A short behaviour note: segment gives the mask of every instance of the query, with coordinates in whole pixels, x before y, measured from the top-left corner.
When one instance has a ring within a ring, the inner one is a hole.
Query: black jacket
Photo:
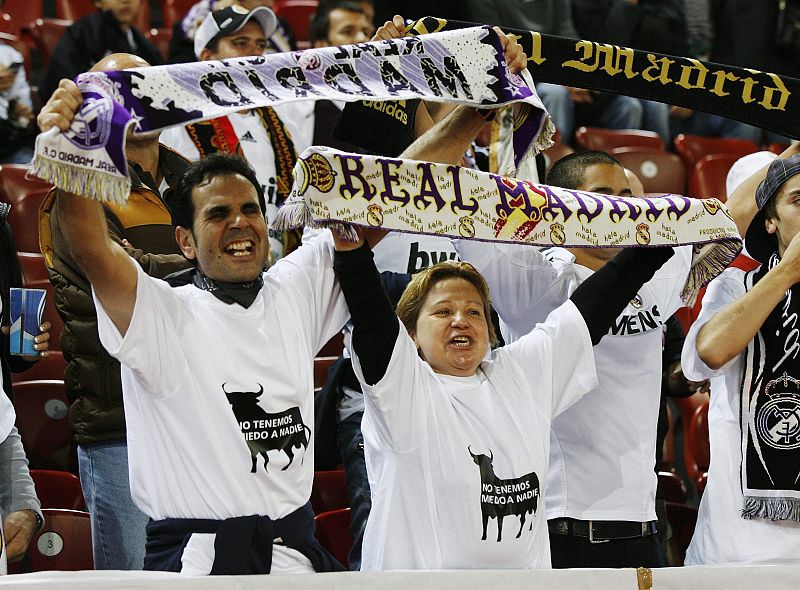
[[[684,56],[688,54],[688,36],[684,0],[641,0],[637,5],[625,0],[572,0],[572,8],[573,20],[581,38],[596,41],[648,51]]]
[[[58,86],[59,81],[63,78],[73,79],[79,74],[87,71],[105,56],[114,53],[130,53],[138,55],[152,65],[162,65],[163,58],[155,46],[145,38],[143,34],[131,26],[131,30],[135,47],[131,46],[127,36],[117,23],[110,11],[105,11],[92,14],[80,19],[68,28],[57,44],[51,56],[46,73],[39,90],[42,101],[46,102]]]
[[[751,68],[797,78],[800,77],[800,56],[788,57],[777,50],[775,43],[776,26],[778,14],[778,0],[760,0],[756,2],[749,0],[711,0],[711,12],[714,36],[711,53],[711,60],[719,63]]]

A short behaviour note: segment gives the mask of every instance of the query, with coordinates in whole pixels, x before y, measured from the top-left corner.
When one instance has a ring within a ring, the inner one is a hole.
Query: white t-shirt
[[[380,272],[389,271],[399,273],[415,274],[428,267],[441,262],[459,260],[451,241],[447,238],[421,234],[413,234],[397,232],[389,232],[373,249],[375,264]]]
[[[729,304],[745,295],[744,277],[746,273],[738,268],[728,268],[710,284],[703,299],[702,309],[685,340],[681,361],[684,374],[691,380],[711,379],[711,393],[708,418],[711,458],[707,484],[701,502],[695,531],[686,556],[686,565],[708,564],[797,562],[800,557],[800,523],[792,521],[771,521],[763,519],[743,519],[740,514],[744,504],[741,481],[742,455],[742,437],[740,424],[741,387],[744,368],[744,354],[737,356],[723,367],[715,371],[707,366],[698,356],[696,350],[697,336],[702,326]]]
[[[126,335],[122,338],[96,298],[101,343],[120,363],[126,419],[131,489],[135,504],[152,519],[177,518],[225,519],[244,515],[265,515],[277,520],[308,502],[314,471],[313,448],[313,356],[348,320],[348,312],[332,268],[333,244],[329,233],[284,258],[264,274],[264,287],[250,308],[225,303],[192,285],[172,289],[167,283],[147,276],[135,263],[138,275],[135,309]]]
[[[258,114],[252,111],[227,115],[241,144],[244,156],[253,167],[264,191],[268,221],[274,220],[278,209],[276,201],[276,175],[275,156],[269,136]],[[310,145],[313,137],[314,101],[300,101],[273,107],[289,132],[296,151],[298,155]],[[199,151],[184,127],[174,127],[164,131],[159,141],[191,160],[199,159]],[[270,228],[270,245],[273,256],[277,259],[283,256],[283,245],[280,235]]]
[[[513,344],[492,352],[472,377],[460,378],[436,374],[418,355],[414,344],[402,325],[387,372],[378,385],[365,385],[357,358],[353,364],[365,393],[366,407],[362,427],[372,500],[362,551],[362,570],[520,568],[550,568],[548,529],[542,513],[551,419],[596,384],[590,337],[582,317],[570,301],[552,314],[547,322]]]
[[[661,388],[663,323],[681,306],[680,292],[687,277],[691,259],[691,247],[682,247],[645,285],[617,319],[609,332],[594,349],[599,386],[562,414],[553,420],[547,502],[547,519],[567,517],[583,520],[651,521],[656,519],[654,503],[657,481],[655,473],[655,445]],[[569,297],[581,282],[592,274],[592,270],[574,263],[574,257],[566,249],[554,248],[543,251],[531,246],[513,245],[489,245],[459,240],[455,244],[461,258],[474,264],[488,282],[505,341],[513,342]]]

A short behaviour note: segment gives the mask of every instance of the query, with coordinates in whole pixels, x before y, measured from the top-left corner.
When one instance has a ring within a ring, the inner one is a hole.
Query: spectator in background
[[[79,74],[87,71],[103,58],[113,53],[125,53],[137,55],[152,65],[159,65],[163,63],[163,58],[155,46],[139,31],[132,24],[139,12],[142,0],[92,0],[98,12],[82,18],[70,26],[55,46],[40,88],[40,97],[46,102],[58,86],[60,80],[64,78],[73,79]]]
[[[537,83],[536,90],[565,142],[570,143],[576,126],[587,125],[617,129],[639,129],[642,122],[642,106],[639,100],[631,97],[546,83]],[[508,27],[573,38],[580,37],[573,22],[571,0],[466,0],[464,8],[465,15],[459,18],[479,23]]]
[[[201,0],[192,6],[184,18],[174,25],[168,52],[168,63],[183,63],[195,61],[194,43],[195,33],[207,15],[211,12],[224,9],[235,4],[249,11],[262,6],[273,10],[274,0]],[[284,18],[278,17],[275,31],[269,36],[265,53],[277,53],[298,50],[295,37],[288,23]]]
[[[40,529],[44,523],[39,500],[36,495],[35,488],[29,472],[28,463],[17,428],[14,425],[15,413],[10,401],[3,396],[0,400],[0,440],[6,435],[0,444],[0,468],[4,475],[0,480],[0,516],[2,516],[2,540],[5,546],[0,557],[0,573],[5,573],[5,561],[12,562],[20,560],[27,550],[34,533]]]
[[[2,315],[3,334],[0,338],[0,360],[2,364],[2,387],[5,394],[0,393],[0,474],[0,515],[2,519],[2,536],[5,543],[5,550],[0,558],[0,571],[4,572],[5,560],[12,562],[21,559],[27,549],[33,535],[44,523],[40,507],[28,469],[28,463],[19,435],[15,426],[15,413],[11,401],[12,396],[11,371],[20,372],[32,366],[40,357],[19,356],[10,354],[8,338],[9,312],[9,288],[23,286],[12,231],[6,219],[11,208],[7,203],[0,203],[0,303]],[[42,333],[36,336],[34,346],[41,356],[49,349],[49,322],[44,322],[41,327]]]
[[[688,51],[686,19],[684,0],[572,0],[573,21],[581,38],[636,49],[681,56],[687,55]],[[639,100],[642,107],[642,118],[641,129],[657,132],[668,146],[670,142],[669,105],[655,101]]]
[[[272,220],[288,195],[292,184],[292,172],[298,154],[310,145],[313,126],[314,102],[303,101],[244,110],[211,120],[168,129],[162,135],[162,142],[192,160],[217,152],[226,152],[241,155],[254,167],[266,200],[266,212],[268,220]],[[201,61],[263,55],[268,45],[268,40],[277,27],[276,15],[268,8],[260,6],[249,12],[241,6],[234,5],[224,9],[209,13],[195,34],[194,45],[196,57]],[[279,231],[269,227],[271,257],[273,261],[283,257],[300,244],[300,233],[296,231]]]
[[[321,3],[311,22],[310,31],[312,47],[325,47],[368,42],[374,33],[374,27],[364,9],[364,3],[348,0],[329,0]],[[360,151],[351,145],[333,138],[333,130],[346,103],[337,101],[321,100],[314,103],[314,120],[313,145],[324,145],[351,152]]]
[[[776,44],[776,25],[778,18],[779,0],[763,0],[759,2],[745,2],[734,0],[708,0],[712,29],[712,38],[710,50],[710,60],[714,62],[759,70],[796,78],[800,76],[800,50],[782,52]],[[671,124],[673,136],[682,133],[745,139],[761,144],[762,130],[750,125],[715,115],[693,111],[679,107],[673,107]],[[789,142],[788,138],[767,131],[766,142]]]
[[[40,245],[55,292],[55,304],[65,324],[62,336],[62,347],[67,365],[64,376],[66,392],[70,401],[69,422],[76,442],[80,479],[91,521],[95,569],[142,570],[145,551],[147,517],[132,501],[128,471],[128,448],[119,363],[102,347],[99,339],[97,314],[88,280],[74,259],[65,240],[53,189],[40,207]],[[177,247],[169,213],[163,197],[167,189],[174,187],[189,164],[184,158],[159,144],[158,133],[129,136],[125,145],[132,185],[126,205],[105,203],[103,209],[107,221],[109,238],[117,244],[125,244],[125,250],[148,275],[160,278],[189,266]],[[64,80],[39,115],[39,124],[57,125],[62,131],[68,129],[79,103],[70,96],[75,84]],[[92,70],[99,71],[148,66],[141,58],[128,54],[114,54],[98,62]]]
[[[31,161],[33,154],[32,150],[35,128],[32,123],[33,113],[30,87],[26,78],[23,56],[11,46],[0,43],[0,134],[3,138],[0,148],[0,163],[26,164]]]

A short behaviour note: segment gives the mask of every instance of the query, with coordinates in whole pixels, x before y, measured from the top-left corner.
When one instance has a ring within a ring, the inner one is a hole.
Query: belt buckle
[[[599,544],[606,543],[610,541],[610,539],[594,539],[593,521],[589,520],[588,523],[588,539],[591,544]]]

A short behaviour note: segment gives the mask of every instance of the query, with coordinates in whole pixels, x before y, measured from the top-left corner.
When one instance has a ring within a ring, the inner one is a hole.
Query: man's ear
[[[765,228],[768,234],[775,234],[778,228],[776,222],[774,218],[766,218],[764,222],[765,224]]]
[[[203,48],[200,53],[199,56],[199,61],[206,61],[214,59],[213,54],[208,48]]]
[[[175,227],[175,238],[183,254],[188,260],[192,260],[196,259],[196,251],[194,239],[192,231],[186,228],[179,226]]]

